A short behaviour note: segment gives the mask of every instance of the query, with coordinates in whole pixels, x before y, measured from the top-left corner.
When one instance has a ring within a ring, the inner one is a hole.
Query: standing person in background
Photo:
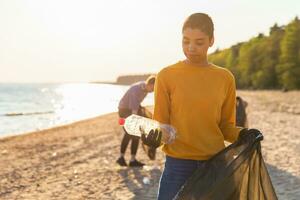
[[[141,105],[141,103],[144,99],[148,93],[153,92],[154,88],[155,80],[155,76],[151,76],[145,81],[138,82],[130,86],[130,87],[119,102],[118,111],[119,117],[124,119],[131,115],[131,114],[135,114],[146,117],[145,110]],[[126,149],[131,139],[131,158],[128,166],[135,167],[141,167],[145,164],[136,160],[136,155],[139,143],[140,138],[136,136],[132,136],[127,133],[123,127],[124,135],[121,143],[120,152],[120,156],[116,161],[119,165],[123,166],[127,166],[127,164],[124,157]]]
[[[182,46],[186,59],[178,62],[161,70],[156,77],[154,113],[153,118],[161,123],[170,124],[176,128],[177,132],[176,138],[173,143],[163,145],[162,149],[166,155],[165,166],[160,181],[158,196],[158,200],[171,200],[190,176],[198,169],[203,170],[207,160],[225,148],[224,140],[231,142],[236,141],[238,137],[242,137],[251,132],[256,134],[260,134],[259,130],[253,129],[248,130],[235,127],[236,90],[234,77],[230,71],[224,68],[220,67],[208,62],[207,57],[208,48],[212,46],[214,42],[214,28],[212,20],[207,14],[201,13],[195,13],[188,17],[183,26],[182,31]],[[158,147],[161,142],[161,130],[151,130],[147,136],[142,135],[142,140],[147,146]]]
[[[236,126],[248,128],[248,122],[246,109],[248,105],[248,103],[239,96],[237,96],[236,99]]]

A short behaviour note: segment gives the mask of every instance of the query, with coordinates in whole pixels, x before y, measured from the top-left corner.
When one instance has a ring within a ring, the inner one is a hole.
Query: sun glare
[[[61,96],[61,100],[56,103],[55,108],[55,112],[57,116],[56,120],[64,122],[73,121],[78,119],[82,119],[90,117],[99,115],[99,113],[107,113],[111,112],[116,111],[121,92],[123,89],[121,86],[117,91],[116,88],[112,89],[113,86],[108,85],[86,84],[65,84],[60,86],[55,90],[58,95]]]

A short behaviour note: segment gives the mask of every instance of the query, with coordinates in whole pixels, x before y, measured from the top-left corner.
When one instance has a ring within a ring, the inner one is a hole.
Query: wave
[[[11,117],[18,116],[31,115],[35,115],[50,114],[55,112],[53,111],[43,111],[41,112],[27,112],[23,113],[25,112],[15,113],[7,113],[2,116],[5,116]]]

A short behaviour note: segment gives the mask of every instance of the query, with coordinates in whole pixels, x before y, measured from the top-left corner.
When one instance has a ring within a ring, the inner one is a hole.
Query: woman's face
[[[209,36],[205,33],[203,32],[199,29],[186,28],[183,32],[182,45],[183,51],[188,60],[193,63],[200,63],[204,61],[206,61],[208,48],[212,46],[214,41],[214,38],[209,39]]]

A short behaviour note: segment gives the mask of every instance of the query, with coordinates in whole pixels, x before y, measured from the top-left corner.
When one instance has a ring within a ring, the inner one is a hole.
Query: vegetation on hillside
[[[300,89],[300,21],[297,17],[285,26],[279,26],[276,24],[270,28],[269,35],[267,36],[260,34],[256,37],[250,39],[249,41],[236,44],[227,49],[221,50],[217,50],[213,53],[209,55],[209,60],[215,64],[229,69],[235,76],[238,88],[249,89]]]

